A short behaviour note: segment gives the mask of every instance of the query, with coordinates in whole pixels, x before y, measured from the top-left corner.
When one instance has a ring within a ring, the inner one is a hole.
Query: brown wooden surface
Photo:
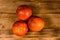
[[[0,0],[0,40],[60,40],[60,0]],[[45,22],[45,26],[44,29],[41,30],[41,32],[33,32],[29,31],[25,36],[21,37],[19,37],[13,34],[11,30],[12,26],[15,21],[18,21],[18,19],[15,13],[16,13],[16,8],[20,5],[27,5],[32,8],[33,12],[33,15],[43,18]]]

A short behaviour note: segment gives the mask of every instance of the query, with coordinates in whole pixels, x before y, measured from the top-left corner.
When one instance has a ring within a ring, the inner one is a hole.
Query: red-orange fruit
[[[30,30],[35,32],[40,31],[44,28],[44,20],[42,18],[36,17],[31,17],[28,22],[28,25]]]
[[[12,30],[13,34],[17,35],[18,36],[23,36],[28,32],[28,28],[26,23],[21,21],[18,21],[14,23],[12,27]]]
[[[26,5],[22,5],[18,7],[16,11],[16,14],[19,20],[27,20],[32,14],[32,9]]]

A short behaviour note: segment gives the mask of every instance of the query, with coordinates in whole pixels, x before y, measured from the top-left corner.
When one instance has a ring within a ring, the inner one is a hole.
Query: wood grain
[[[60,40],[60,0],[0,0],[0,40]],[[19,5],[27,5],[32,8],[33,14],[35,16],[37,16],[43,18],[45,22],[45,27],[39,32],[33,32],[29,31],[25,36],[21,37],[17,36],[13,34],[11,29],[14,22],[19,20],[16,15],[16,10]]]

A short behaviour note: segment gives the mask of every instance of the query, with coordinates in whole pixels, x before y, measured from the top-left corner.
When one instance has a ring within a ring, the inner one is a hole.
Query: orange
[[[28,22],[28,25],[30,30],[35,32],[40,31],[44,28],[44,20],[42,18],[36,17],[31,17]]]
[[[12,27],[12,30],[13,34],[17,35],[18,36],[23,36],[28,32],[28,28],[26,23],[21,21],[18,21],[14,23]]]
[[[27,20],[32,14],[32,9],[26,5],[22,5],[18,7],[16,11],[16,14],[19,20]]]

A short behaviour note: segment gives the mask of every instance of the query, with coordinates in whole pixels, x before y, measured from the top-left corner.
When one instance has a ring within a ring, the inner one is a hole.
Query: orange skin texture
[[[44,20],[41,18],[37,17],[33,17],[29,19],[28,24],[30,30],[36,32],[41,31],[44,27]]]
[[[12,31],[15,35],[19,36],[23,36],[28,32],[28,28],[26,23],[21,21],[22,22],[19,21],[18,23],[18,21],[14,23],[12,27]]]
[[[27,20],[32,14],[32,9],[29,7],[25,5],[22,5],[18,7],[16,11],[16,14],[19,20]]]

